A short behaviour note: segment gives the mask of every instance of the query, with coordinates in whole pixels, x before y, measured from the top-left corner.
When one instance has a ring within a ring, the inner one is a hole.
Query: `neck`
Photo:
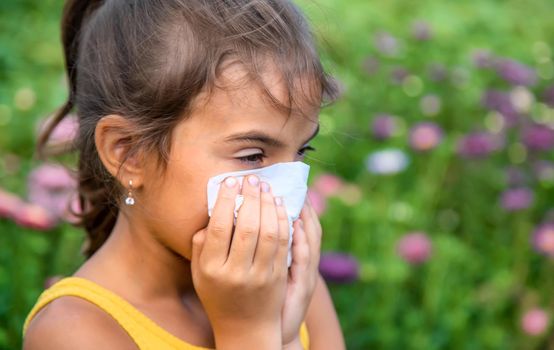
[[[146,231],[145,225],[131,224],[125,215],[120,212],[113,230],[109,238],[95,254],[77,271],[75,275],[93,280],[111,289],[123,297],[133,302],[140,303],[145,300],[152,301],[170,298],[172,299],[195,296],[189,260],[171,251],[151,233]]]

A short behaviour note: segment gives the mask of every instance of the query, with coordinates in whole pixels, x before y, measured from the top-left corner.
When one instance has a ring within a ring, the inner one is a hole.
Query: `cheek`
[[[173,171],[169,168],[163,179],[149,183],[147,196],[144,200],[150,214],[145,218],[151,231],[164,245],[185,258],[190,259],[192,250],[192,238],[194,234],[208,225],[208,217],[206,193],[206,186],[207,180],[197,173],[192,173],[180,167],[180,171]]]

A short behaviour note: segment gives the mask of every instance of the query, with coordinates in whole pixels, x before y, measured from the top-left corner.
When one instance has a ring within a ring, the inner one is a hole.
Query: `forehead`
[[[226,67],[223,71],[213,90],[200,94],[193,105],[191,114],[184,126],[188,133],[197,132],[195,136],[213,140],[238,132],[247,130],[261,130],[286,143],[294,144],[308,138],[317,127],[319,108],[308,104],[302,105],[302,113],[293,110],[290,114],[274,106],[269,99],[263,89],[267,88],[268,92],[284,105],[288,104],[288,98],[289,90],[278,72],[273,69],[267,69],[261,76],[262,84],[253,81],[240,64],[233,64]]]

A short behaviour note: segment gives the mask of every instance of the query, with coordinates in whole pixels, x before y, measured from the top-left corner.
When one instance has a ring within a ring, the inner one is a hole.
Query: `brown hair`
[[[78,190],[82,211],[80,225],[88,232],[88,245],[85,252],[88,258],[104,243],[114,226],[123,191],[117,180],[105,169],[97,153],[94,138],[96,124],[104,115],[117,114],[129,119],[135,126],[128,137],[129,147],[127,158],[141,150],[158,153],[163,170],[170,150],[170,139],[173,128],[190,113],[192,99],[202,91],[212,89],[223,62],[229,59],[238,60],[248,72],[248,77],[261,85],[272,104],[288,111],[289,115],[301,102],[316,106],[335,100],[338,94],[337,84],[323,69],[313,42],[313,37],[303,16],[296,6],[284,0],[68,0],[65,5],[62,18],[62,37],[69,88],[68,100],[55,114],[53,120],[39,137],[37,149],[40,158],[51,131],[75,107],[79,122],[79,131],[75,146],[79,152],[78,173]],[[267,57],[278,68],[288,89],[287,105],[280,103],[263,84],[261,77]],[[298,77],[306,78],[310,87],[305,89],[306,84],[298,84]]]

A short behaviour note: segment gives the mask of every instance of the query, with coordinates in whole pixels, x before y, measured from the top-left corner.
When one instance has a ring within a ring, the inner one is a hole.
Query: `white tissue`
[[[310,166],[308,164],[298,161],[277,163],[266,167],[250,170],[223,173],[210,178],[207,185],[208,211],[208,215],[211,216],[218,194],[222,181],[229,176],[234,176],[241,186],[244,176],[251,174],[255,174],[263,181],[269,183],[274,196],[282,196],[289,221],[289,251],[287,259],[287,265],[290,266],[292,261],[291,250],[293,231],[293,223],[299,216],[303,206],[307,192],[307,184]],[[235,224],[238,215],[238,211],[243,202],[243,196],[239,194],[235,200]]]

